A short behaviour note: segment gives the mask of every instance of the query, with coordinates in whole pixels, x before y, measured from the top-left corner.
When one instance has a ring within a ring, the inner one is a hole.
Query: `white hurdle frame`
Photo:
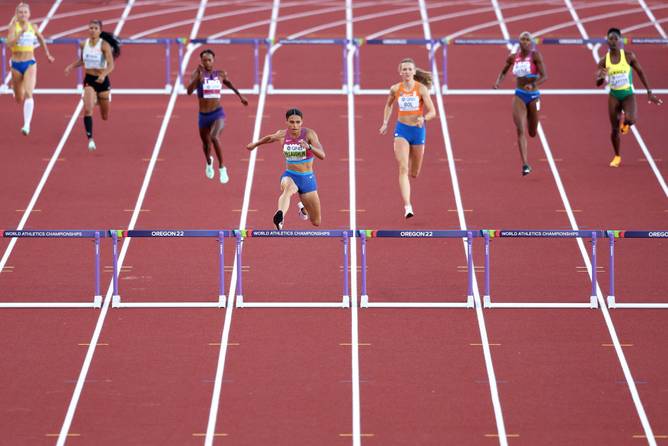
[[[473,238],[480,237],[480,231],[464,230],[408,230],[404,231],[396,230],[381,230],[377,231],[359,230],[358,233],[361,240],[361,284],[362,292],[360,303],[360,308],[474,308],[474,299],[472,286],[474,270],[473,272],[472,248]],[[367,254],[366,250],[367,238],[384,238],[382,237],[391,238],[467,238],[467,261],[468,275],[467,298],[465,302],[391,302],[387,301],[375,302],[370,302],[367,290]]]
[[[644,309],[668,309],[668,302],[658,302],[654,303],[640,302],[636,303],[624,302],[617,302],[615,292],[615,278],[614,245],[617,238],[668,238],[668,231],[664,230],[650,231],[628,231],[610,230],[606,232],[609,239],[610,256],[609,271],[610,286],[609,290],[611,294],[607,296],[607,302],[608,308],[615,309],[621,308]]]
[[[597,264],[596,251],[597,239],[605,235],[604,231],[588,230],[484,230],[483,234],[485,241],[485,294],[483,298],[483,308],[519,308],[526,309],[549,308],[598,308],[596,268]],[[490,239],[495,237],[522,238],[591,238],[592,244],[592,248],[591,252],[592,258],[592,283],[590,299],[588,303],[570,303],[548,302],[539,303],[535,302],[492,302],[490,288]]]
[[[237,267],[236,307],[241,308],[350,308],[349,274],[349,240],[352,232],[348,230],[321,230],[237,230],[233,231],[237,241],[236,253]],[[244,300],[243,291],[242,252],[244,239],[250,237],[275,238],[288,238],[292,237],[309,238],[327,238],[340,237],[343,244],[343,291],[341,300],[337,302],[248,302]]]
[[[113,242],[113,287],[112,308],[224,308],[226,304],[224,274],[224,239],[232,236],[232,232],[228,230],[138,230],[121,231],[112,230],[111,234]],[[119,236],[124,237],[169,238],[200,237],[217,238],[219,249],[219,295],[217,301],[201,302],[123,302],[119,293],[118,281],[120,273],[118,263],[118,242]]]
[[[100,241],[107,236],[107,231],[101,230],[7,230],[3,232],[3,237],[10,238],[66,238],[70,239],[77,238],[94,239],[95,247],[95,290],[92,302],[0,302],[0,308],[12,308],[16,309],[35,308],[53,309],[58,308],[101,308],[102,304],[102,297],[100,291]]]

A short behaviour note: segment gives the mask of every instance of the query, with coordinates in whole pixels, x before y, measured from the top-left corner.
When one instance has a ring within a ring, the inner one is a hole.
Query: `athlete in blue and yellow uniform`
[[[34,55],[35,40],[39,41],[44,50],[49,62],[54,62],[54,58],[50,53],[40,32],[30,21],[30,10],[27,4],[21,2],[16,8],[16,12],[8,28],[7,46],[12,50],[11,65],[12,85],[15,99],[19,104],[23,103],[24,126],[21,130],[26,137],[30,132],[30,128],[34,107],[33,93],[36,82],[36,61]]]
[[[612,128],[611,139],[615,155],[610,163],[610,167],[619,167],[621,162],[620,147],[620,132],[624,134],[628,133],[629,127],[636,123],[636,102],[633,90],[632,75],[632,69],[635,70],[647,91],[649,102],[659,105],[663,102],[652,93],[645,75],[634,53],[620,48],[622,39],[621,31],[616,28],[610,28],[607,34],[609,50],[604,58],[599,61],[595,85],[600,86],[607,80],[610,91],[608,102],[609,116]]]
[[[321,210],[315,174],[313,170],[314,158],[325,160],[325,153],[319,140],[318,136],[314,130],[302,127],[303,121],[303,115],[300,110],[293,108],[286,111],[286,117],[288,128],[279,130],[256,141],[248,144],[246,148],[251,151],[260,145],[278,141],[282,143],[283,154],[286,160],[287,168],[281,176],[281,194],[278,200],[278,209],[274,215],[273,222],[278,230],[283,229],[284,217],[289,207],[291,196],[299,192],[301,202],[297,203],[299,215],[304,220],[309,219],[314,226],[319,226],[321,222]]]
[[[518,144],[522,162],[522,175],[526,177],[532,170],[528,163],[527,144],[524,127],[528,127],[528,135],[535,138],[539,121],[539,109],[540,93],[537,87],[548,79],[542,56],[533,46],[533,40],[530,32],[526,31],[519,36],[519,50],[515,53],[508,56],[493,88],[498,89],[501,82],[512,65],[512,72],[516,79],[515,96],[513,100],[513,120],[517,129]]]
[[[432,81],[432,74],[416,67],[415,63],[412,59],[408,58],[401,61],[399,65],[399,73],[402,81],[392,86],[384,108],[383,123],[378,131],[382,134],[386,133],[394,102],[398,104],[398,118],[394,133],[394,152],[399,168],[399,183],[401,196],[404,206],[404,218],[410,218],[414,216],[411,200],[411,188],[409,176],[416,179],[419,174],[423,160],[426,134],[425,122],[436,116],[435,109],[429,94]]]

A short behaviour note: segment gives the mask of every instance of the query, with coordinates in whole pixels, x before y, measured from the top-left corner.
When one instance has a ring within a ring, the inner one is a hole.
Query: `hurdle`
[[[480,237],[480,231],[467,230],[407,230],[403,231],[397,230],[359,230],[358,234],[361,240],[361,292],[360,307],[365,308],[469,308],[474,308],[473,283],[474,270],[472,252],[473,238]],[[467,242],[467,297],[466,302],[370,302],[367,290],[367,242],[368,238],[404,238],[408,239],[425,238],[455,238],[460,239],[465,238]]]
[[[236,254],[237,264],[236,307],[241,308],[350,308],[349,273],[349,240],[353,232],[345,230],[234,230],[237,243]],[[248,302],[244,299],[243,290],[242,254],[243,244],[245,238],[339,238],[343,245],[343,288],[341,300],[333,302]]]
[[[303,94],[303,90],[287,89],[276,89],[273,85],[272,61],[273,55],[272,47],[275,45],[340,45],[342,48],[342,87],[339,89],[317,89],[318,94],[346,94],[347,86],[347,68],[348,64],[347,59],[349,41],[347,39],[309,38],[297,38],[295,39],[281,39],[274,41],[267,39],[265,41],[268,48],[268,62],[269,66],[268,91],[269,94]]]
[[[225,293],[224,268],[224,239],[232,236],[231,231],[219,230],[130,230],[126,231],[112,230],[111,235],[113,242],[113,287],[112,308],[224,308],[226,304]],[[218,241],[219,253],[219,293],[217,301],[199,302],[123,302],[119,290],[119,282],[118,240],[123,237],[160,238],[174,238],[195,237],[214,238]]]
[[[617,302],[615,291],[615,262],[614,245],[617,239],[664,239],[668,238],[668,231],[664,230],[654,231],[628,231],[610,230],[606,232],[609,239],[610,258],[609,269],[609,289],[610,295],[607,296],[607,300],[608,308],[617,309],[615,308],[656,309],[664,309],[668,308],[668,302],[664,303],[623,303]]]
[[[93,239],[95,252],[94,257],[95,266],[94,277],[94,294],[92,302],[0,302],[0,308],[101,308],[102,302],[102,297],[100,291],[100,243],[101,239],[106,237],[106,231],[102,230],[5,230],[2,237],[15,239],[22,238],[54,238],[77,239]]]
[[[200,45],[204,44],[217,45],[249,45],[253,47],[253,88],[250,90],[239,90],[240,92],[250,94],[258,94],[260,82],[259,69],[259,45],[264,42],[264,39],[256,38],[224,38],[218,39],[198,38],[190,40],[184,38],[180,38],[176,40],[178,47],[178,62],[179,70],[177,74],[181,92],[185,92],[185,88],[183,80],[183,74],[181,68],[184,55],[184,46],[190,43]],[[227,90],[222,91],[227,93]]]
[[[361,81],[361,72],[360,49],[362,45],[380,45],[403,46],[423,46],[430,45],[429,56],[429,66],[432,66],[437,48],[441,44],[441,40],[427,39],[410,39],[389,38],[385,39],[354,39],[353,43],[356,47],[354,58],[354,78],[353,87],[356,94],[388,94],[388,89],[379,90],[369,89],[361,89],[360,85]]]
[[[484,230],[483,234],[485,242],[485,293],[483,299],[483,308],[598,308],[596,271],[597,263],[596,251],[597,239],[605,236],[604,231],[596,230]],[[540,303],[533,302],[519,303],[508,303],[492,302],[491,298],[490,283],[490,240],[493,238],[586,238],[591,239],[592,246],[591,251],[592,274],[591,275],[592,282],[590,298],[588,303],[560,303],[556,302]]]

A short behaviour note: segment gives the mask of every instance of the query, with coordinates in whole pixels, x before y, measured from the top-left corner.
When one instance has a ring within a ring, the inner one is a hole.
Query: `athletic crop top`
[[[103,41],[100,37],[97,42],[94,46],[91,46],[90,39],[85,39],[82,55],[82,59],[84,64],[85,69],[105,69],[107,66],[107,62],[104,54],[102,50],[102,43]]]
[[[625,56],[625,51],[620,49],[620,59],[618,63],[614,64],[611,61],[610,52],[606,53],[605,66],[607,70],[608,84],[611,90],[625,90],[632,89],[632,73],[631,66],[629,65]]]
[[[306,142],[306,136],[308,129],[302,128],[299,136],[295,138],[290,135],[290,130],[286,131],[283,147],[283,154],[285,157],[287,163],[292,164],[297,164],[311,161],[314,157],[312,150],[309,148],[304,148],[301,143],[302,140]]]
[[[200,83],[197,88],[197,93],[199,98],[208,99],[220,99],[221,95],[222,85],[222,79],[219,71],[213,71],[209,73],[203,70],[202,75],[202,79]]]
[[[25,33],[21,34],[23,28],[17,21],[15,24],[15,31],[18,39],[15,45],[11,48],[12,52],[25,52],[34,51],[34,47],[36,39],[36,34],[32,24],[30,22],[28,25],[28,29]]]
[[[402,83],[397,84],[396,100],[397,100],[399,110],[398,112],[398,116],[407,116],[414,115],[421,116],[423,113],[423,101],[420,92],[420,87],[423,85],[416,81],[415,80],[413,89],[409,91],[405,90]]]
[[[522,57],[520,50],[515,55],[512,74],[519,78],[525,77],[530,78],[536,78],[538,71],[536,66],[533,60],[533,55],[534,51],[529,52],[528,56]]]

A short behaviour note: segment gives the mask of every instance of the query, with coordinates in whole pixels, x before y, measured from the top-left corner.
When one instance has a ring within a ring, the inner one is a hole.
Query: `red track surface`
[[[201,444],[206,429],[226,310],[233,312],[216,427],[216,443],[240,445],[350,444],[353,420],[350,310],[254,309],[116,309],[108,311],[69,433],[68,444]],[[492,310],[483,311],[505,424],[511,444],[642,444],[642,428],[601,310]],[[359,310],[360,374],[362,443],[383,445],[496,444],[497,427],[475,310]],[[127,228],[169,101],[168,96],[115,96],[109,122],[95,117],[96,153],[87,153],[80,116],[26,224],[26,228]],[[467,224],[471,228],[569,228],[569,222],[539,139],[529,141],[530,160],[536,171],[526,178],[520,177],[508,96],[444,96],[446,115]],[[606,96],[544,95],[540,120],[580,228],[629,229],[666,228],[666,199],[632,134],[623,138],[624,167],[610,170]],[[100,311],[96,310],[1,310],[0,315],[0,444],[53,444],[65,417]],[[243,147],[252,137],[258,97],[246,109],[230,96],[223,97],[228,118],[222,140],[231,183],[224,186],[204,179],[194,97],[178,96],[136,227],[141,228],[238,228],[249,157]],[[412,185],[416,219],[403,220],[390,138],[377,135],[385,96],[355,96],[357,228],[460,228],[439,119],[431,121],[423,173]],[[341,243],[334,240],[248,239],[244,251],[244,296],[247,301],[335,301],[341,297]],[[376,240],[368,242],[370,300],[461,301],[465,297],[464,250],[460,241]],[[495,240],[492,245],[492,296],[497,301],[587,301],[591,286],[574,240]],[[119,284],[124,302],[216,300],[216,244],[210,240],[134,240],[130,245]],[[7,94],[0,96],[5,133],[0,228],[16,227],[75,109],[78,97],[38,94],[32,135],[27,139],[19,135],[20,111]],[[0,278],[0,301],[87,301],[92,287],[92,245],[89,241],[19,240]],[[281,129],[285,108],[298,105],[305,113],[305,124],[317,130],[328,156],[316,165],[325,229],[349,228],[349,183],[346,96],[267,96],[260,133]],[[614,310],[611,316],[655,435],[668,434],[666,386],[664,310]],[[617,245],[617,294],[622,300],[665,301],[666,243],[622,239]],[[275,88],[340,88],[342,77],[340,47],[285,46],[276,51],[273,68]],[[152,32],[147,37],[187,37],[196,15],[198,2],[138,3],[134,6],[121,33],[125,38],[174,22],[177,26]],[[505,48],[449,46],[448,87],[489,89],[503,63]],[[211,1],[197,35],[207,36],[233,30],[227,37],[262,37],[268,34],[271,3],[235,7]],[[260,147],[252,181],[247,228],[267,228],[275,208],[282,164],[278,145]],[[354,36],[424,37],[417,3],[369,4],[354,7],[355,18],[413,6],[415,10],[354,22]],[[156,47],[126,46],[111,79],[115,88],[163,88],[164,52]],[[550,78],[545,88],[592,88],[593,58],[585,47],[542,47]],[[394,62],[407,55],[426,67],[427,55],[423,48],[361,46],[362,88],[386,88],[395,81]],[[63,2],[44,33],[82,36],[81,28],[89,18],[102,18],[111,30],[124,9],[124,2]],[[428,9],[433,36],[443,36],[496,19],[492,4],[431,2]],[[282,38],[316,26],[345,20],[345,4],[302,3],[281,5],[276,36]],[[551,2],[542,5],[502,4],[510,35],[572,21],[567,9],[518,20],[512,17],[563,7]],[[639,130],[665,178],[665,108],[650,107],[639,97]],[[238,87],[252,87],[252,51],[249,47],[229,46],[215,50]],[[73,59],[73,48],[51,45],[58,60],[49,66],[38,49],[40,87],[72,87],[76,79],[63,77],[62,68]],[[655,88],[666,88],[665,47],[634,47]],[[621,10],[589,3],[575,5],[581,19]],[[601,36],[613,24],[609,18],[584,23],[590,36]],[[345,38],[345,25],[339,24],[304,36]],[[503,38],[497,23],[463,36]],[[647,22],[647,16],[632,7],[624,26]],[[234,250],[226,243],[226,280],[229,285]],[[548,35],[581,37],[573,24]],[[215,18],[216,14],[265,5],[247,14]],[[602,291],[607,293],[607,262],[599,260]],[[44,17],[51,4],[34,3],[32,17]],[[291,212],[286,223],[290,228],[309,228]],[[668,8],[650,4],[658,20],[668,16]],[[104,241],[103,265],[110,266],[110,243]],[[659,36],[654,26],[630,35]],[[58,15],[91,8],[96,10],[67,18]],[[0,15],[9,18],[14,5],[4,5]],[[392,32],[392,27],[414,21],[418,24]],[[476,244],[476,265],[481,265],[481,245]],[[112,275],[105,268],[103,295]],[[175,7],[183,10],[145,17]],[[473,7],[480,13],[462,15]]]

